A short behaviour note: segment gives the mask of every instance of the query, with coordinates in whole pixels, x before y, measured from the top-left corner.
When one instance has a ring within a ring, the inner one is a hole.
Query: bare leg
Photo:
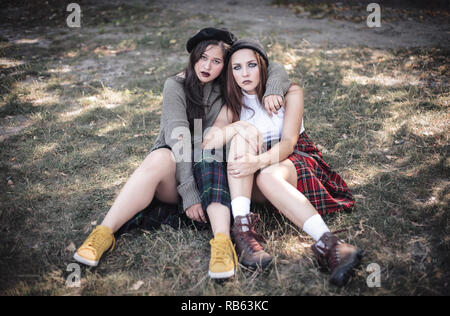
[[[267,201],[267,200],[256,184],[255,174],[240,178],[236,178],[228,174],[228,181],[230,192],[231,200],[239,196],[243,196],[248,198],[258,203],[263,203]],[[254,150],[250,147],[240,135],[236,135],[231,141],[230,152],[228,157],[228,161],[231,161],[240,154],[250,152],[248,153],[256,154]]]
[[[251,200],[257,203],[265,203],[267,202],[267,198],[264,195],[259,188],[256,183],[256,178],[254,178],[252,191]]]
[[[214,236],[219,232],[229,236],[230,232],[230,211],[228,207],[226,207],[219,203],[213,203],[208,206],[207,211],[213,232]],[[233,199],[238,196],[244,196],[250,199],[251,198],[254,175],[252,175],[242,178],[234,178],[228,174],[228,182],[230,191],[231,199]],[[241,136],[237,135],[231,140],[230,152],[228,157],[228,161],[233,160],[237,154],[241,154],[245,152],[249,146]]]
[[[256,180],[257,185],[266,198],[281,212],[290,220],[299,227],[303,229],[303,224],[312,216],[318,214],[316,210],[305,196],[301,192],[297,190],[297,175],[295,167],[288,158],[279,164],[272,165],[261,171]]]
[[[272,262],[273,257],[267,253],[259,242],[257,236],[258,235],[254,230],[254,226],[260,217],[250,211],[250,199],[255,195],[259,195],[256,186],[254,188],[255,175],[251,174],[247,176],[237,178],[233,176],[232,170],[228,175],[228,181],[232,202],[234,221],[232,231],[232,235],[235,242],[236,250],[240,257],[241,263],[245,266],[251,269],[255,269],[259,267],[265,269]],[[230,152],[228,159],[229,162],[234,160],[237,155],[248,153],[256,155],[256,148],[252,150],[244,138],[237,134],[231,141]]]
[[[174,155],[169,149],[162,148],[151,152],[134,172],[128,180],[116,199],[114,203],[103,220],[102,225],[109,227],[115,233],[119,228],[140,211],[144,209],[152,200],[155,195],[161,200],[168,203],[176,203],[178,198],[175,176],[175,171],[176,167]]]
[[[231,199],[233,199],[239,196],[243,196],[251,199],[252,190],[254,179],[254,174],[244,177],[236,178],[228,173],[228,182],[230,191]],[[238,134],[231,140],[230,150],[228,158],[228,162],[234,161],[237,156],[246,153],[256,154],[249,146],[245,139]]]
[[[229,208],[219,203],[211,203],[207,208],[208,215],[211,225],[214,237],[218,233],[222,233],[230,237],[230,212]]]

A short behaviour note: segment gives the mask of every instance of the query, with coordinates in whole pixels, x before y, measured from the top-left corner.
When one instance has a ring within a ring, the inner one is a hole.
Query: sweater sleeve
[[[283,97],[287,92],[291,84],[287,73],[282,64],[274,62],[270,62],[268,69],[268,79],[266,85],[266,90],[263,99],[269,95],[279,95]]]
[[[176,178],[178,185],[177,190],[182,199],[184,210],[195,204],[201,203],[200,197],[193,174],[192,167],[192,153],[191,134],[189,128],[189,124],[186,112],[186,101],[184,91],[182,85],[173,78],[168,78],[165,83],[163,93],[162,120],[164,128],[165,143],[171,148],[176,160]]]

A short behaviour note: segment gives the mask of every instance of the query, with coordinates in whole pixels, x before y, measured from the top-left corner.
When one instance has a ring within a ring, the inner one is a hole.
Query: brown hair
[[[243,94],[240,87],[235,80],[232,72],[233,72],[231,60],[232,56],[228,56],[228,65],[226,71],[226,79],[225,100],[227,105],[231,110],[233,114],[233,121],[238,121],[243,107],[248,108],[242,101]],[[267,65],[265,61],[258,52],[253,50],[255,54],[258,67],[260,71],[260,81],[256,89],[256,93],[259,100],[262,104],[267,82],[268,76],[268,72]]]

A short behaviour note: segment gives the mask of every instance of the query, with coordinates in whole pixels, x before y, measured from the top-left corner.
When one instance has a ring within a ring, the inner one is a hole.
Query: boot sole
[[[270,266],[273,261],[273,257],[271,260],[259,263],[249,262],[241,261],[241,264],[248,269],[252,270],[256,270],[259,269],[264,270]]]
[[[358,248],[356,252],[352,256],[348,263],[341,267],[336,272],[335,270],[330,279],[330,283],[339,287],[341,287],[345,285],[346,284],[353,273],[355,268],[356,268],[360,265],[362,257],[364,256],[364,252],[360,249]]]

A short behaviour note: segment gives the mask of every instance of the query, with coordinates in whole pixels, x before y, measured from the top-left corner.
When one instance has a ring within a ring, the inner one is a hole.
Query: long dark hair
[[[242,107],[249,108],[242,102],[243,94],[241,89],[234,78],[231,60],[231,56],[229,56],[228,61],[228,65],[226,71],[226,79],[225,98],[227,106],[230,108],[233,114],[233,121],[239,121]],[[256,89],[256,93],[259,100],[262,105],[263,103],[263,97],[266,89],[266,85],[268,77],[268,72],[267,65],[265,61],[258,52],[254,51],[256,56],[256,60],[260,71],[260,81]]]
[[[206,104],[203,104],[203,87],[195,71],[194,66],[201,57],[209,45],[216,45],[222,48],[223,56],[222,61],[225,62],[225,58],[229,47],[226,43],[216,40],[207,40],[199,43],[193,50],[190,55],[188,64],[185,70],[185,79],[183,83],[187,106],[187,114],[190,127],[193,127],[193,119],[205,119],[205,108]],[[220,75],[214,81],[219,83],[221,91],[221,95],[224,95],[224,71],[222,71]],[[212,101],[213,104],[217,99]],[[222,96],[218,96],[219,99]]]

